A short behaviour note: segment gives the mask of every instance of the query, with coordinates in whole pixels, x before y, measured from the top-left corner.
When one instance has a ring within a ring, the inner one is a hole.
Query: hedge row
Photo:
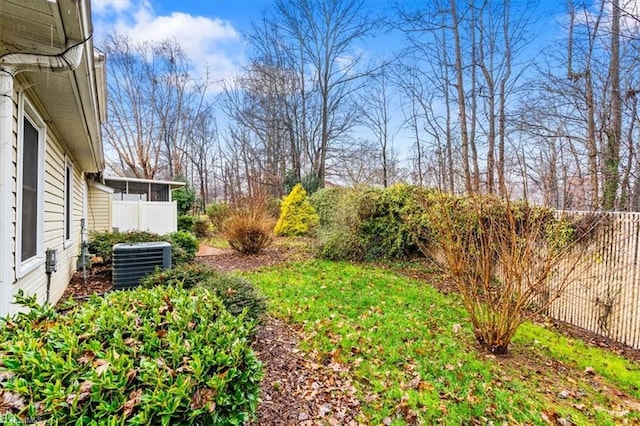
[[[544,207],[532,206],[523,202],[507,202],[496,197],[486,196],[469,197],[444,194],[437,191],[404,184],[397,184],[385,189],[379,188],[325,188],[313,194],[310,199],[321,221],[317,233],[320,256],[335,260],[357,260],[404,259],[423,255],[434,241],[433,229],[437,229],[438,211],[442,208],[456,209],[456,214],[462,217],[473,215],[497,221],[506,220],[510,210],[517,218],[544,217],[547,237],[552,245],[561,246],[576,238],[576,224],[565,218],[557,219],[553,211]],[[464,223],[475,223],[467,219]]]
[[[172,263],[175,265],[185,262],[189,262],[193,260],[198,250],[198,242],[195,236],[189,232],[185,231],[178,231],[161,236],[153,233],[142,231],[118,232],[106,232],[92,232],[89,236],[89,252],[102,258],[104,262],[111,263],[112,257],[113,245],[120,243],[131,243],[146,242],[165,241],[170,243],[172,247]]]

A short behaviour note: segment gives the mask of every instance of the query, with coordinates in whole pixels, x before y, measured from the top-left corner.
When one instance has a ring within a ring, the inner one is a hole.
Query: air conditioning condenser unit
[[[141,279],[146,275],[153,272],[158,267],[162,269],[171,269],[171,245],[167,242],[149,242],[147,243],[120,243],[113,246],[113,284],[115,289],[122,289],[135,287],[139,285]]]

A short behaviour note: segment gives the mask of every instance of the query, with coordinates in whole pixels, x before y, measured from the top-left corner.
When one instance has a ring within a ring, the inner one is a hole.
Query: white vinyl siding
[[[47,276],[44,265],[44,249],[57,250],[57,271],[52,273],[49,291],[49,302],[54,303],[61,298],[75,270],[81,242],[81,220],[83,216],[85,179],[80,167],[61,142],[55,129],[47,127],[43,145],[42,162],[42,214],[40,218],[40,235],[42,250],[42,260],[28,270],[21,270],[18,263],[18,271],[13,291],[23,290],[27,295],[36,295],[39,302],[45,302],[47,293]],[[18,242],[21,226],[16,223],[16,259],[19,263],[20,249]],[[19,183],[16,182],[16,199],[19,198]],[[16,164],[20,164],[20,152],[16,157]],[[17,213],[15,222],[19,222],[21,214]],[[66,239],[68,231],[72,238]],[[67,215],[67,205],[71,210]],[[67,217],[70,219],[67,228]]]
[[[113,190],[105,186],[91,182],[90,181],[88,188],[88,210],[87,214],[88,226],[88,230],[98,232],[112,230],[112,204]]]

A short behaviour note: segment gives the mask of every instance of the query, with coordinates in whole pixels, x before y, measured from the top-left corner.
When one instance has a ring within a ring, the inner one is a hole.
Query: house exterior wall
[[[51,274],[49,301],[54,304],[61,298],[75,270],[76,260],[80,250],[81,236],[81,219],[83,215],[84,193],[86,182],[80,167],[66,150],[52,128],[47,126],[45,131],[44,150],[44,204],[43,225],[41,238],[45,249],[57,249],[57,270]],[[13,240],[11,256],[15,259],[12,275],[14,280],[11,286],[11,293],[15,294],[22,289],[26,295],[36,295],[38,302],[45,302],[47,298],[47,285],[48,277],[45,271],[44,259],[34,268],[21,276],[15,265],[20,262],[18,254],[16,237],[19,233],[17,217],[18,183],[18,122],[20,113],[17,102],[14,106],[13,146],[12,181],[13,188],[10,203],[13,214]],[[65,180],[67,163],[72,166],[72,190],[71,239],[65,240]],[[3,315],[17,311],[18,306],[11,304],[8,312],[2,312]]]
[[[99,232],[112,230],[112,198],[113,190],[104,186],[90,181],[88,187],[88,207],[87,211],[88,229],[91,231]]]

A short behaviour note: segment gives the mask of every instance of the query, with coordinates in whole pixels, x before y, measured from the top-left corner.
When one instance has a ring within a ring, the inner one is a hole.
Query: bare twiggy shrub
[[[551,210],[483,196],[458,197],[438,194],[424,197],[421,202],[426,214],[413,228],[424,252],[436,260],[456,284],[473,326],[476,339],[483,349],[495,354],[505,354],[516,330],[524,321],[542,312],[566,289],[573,271],[584,258],[584,248],[569,223],[557,218]]]
[[[257,197],[243,206],[238,206],[233,207],[222,228],[222,235],[229,243],[232,248],[237,251],[244,254],[257,254],[271,244],[273,237],[272,233],[275,225],[275,220],[269,213],[267,207],[267,199],[264,197]]]

